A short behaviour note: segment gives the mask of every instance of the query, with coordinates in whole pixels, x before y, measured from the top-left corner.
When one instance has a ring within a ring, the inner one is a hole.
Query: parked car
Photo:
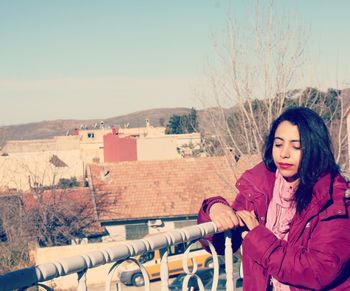
[[[202,282],[204,286],[204,291],[210,291],[212,286],[214,269],[212,268],[205,268],[207,269],[197,270],[196,274]],[[182,272],[169,286],[169,290],[174,291],[181,291],[183,283],[187,274]],[[223,269],[221,269],[219,275],[218,285],[216,290],[222,291],[226,290],[226,274]],[[239,277],[239,274],[235,271],[233,280],[234,290],[239,291],[243,290],[243,279]],[[194,291],[199,290],[198,282],[196,277],[192,276],[188,281],[187,290],[192,290]]]
[[[136,257],[140,263],[142,263],[148,273],[150,280],[160,279],[160,271],[161,259],[167,249],[165,248],[159,250],[151,251],[144,253],[140,256]],[[139,268],[132,262],[124,262],[120,267],[118,274],[121,282],[126,285],[143,286],[144,284],[144,278]],[[170,246],[168,249],[168,268],[170,276],[174,276],[183,272],[182,263],[183,256],[185,251],[188,246],[188,243],[182,243]],[[192,258],[196,261],[198,268],[201,269],[210,266],[213,262],[211,254],[210,254],[203,249],[199,242],[196,242],[189,253],[188,265],[192,267]]]

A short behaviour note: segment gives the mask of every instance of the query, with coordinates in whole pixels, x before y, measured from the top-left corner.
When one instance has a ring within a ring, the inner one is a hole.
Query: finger
[[[239,221],[239,225],[242,226],[246,225],[245,224],[243,217],[242,217],[240,212],[236,212],[236,216]]]
[[[239,211],[239,214],[241,218],[245,220],[248,219],[256,219],[256,217],[254,211],[248,212],[250,211],[245,211],[246,210],[242,211]]]
[[[227,224],[227,227],[232,228],[238,225],[239,223],[239,221],[235,213],[232,209],[230,209],[224,213],[223,217],[225,220]]]
[[[234,214],[233,213],[229,213],[231,214],[225,217],[225,224],[227,228],[227,229],[231,229],[237,226],[238,224],[238,220]]]
[[[224,231],[228,229],[232,228],[232,227],[229,221],[226,219],[222,217],[220,217],[220,218],[214,221],[214,222],[216,225],[219,231]]]
[[[239,221],[237,217],[233,211],[230,212],[226,215],[222,216],[221,223],[223,230],[226,230],[234,228],[239,225]]]
[[[242,232],[241,236],[243,240],[245,238],[248,233],[248,231],[243,231],[245,232]]]
[[[238,212],[233,212],[231,217],[232,221],[233,222],[235,227],[239,226],[243,227],[245,224],[243,220],[241,218],[237,213]]]
[[[245,211],[240,211],[236,212],[236,215],[245,222],[246,222],[246,221],[249,217]]]
[[[219,232],[220,230],[221,232],[222,226],[221,224],[220,221],[212,219],[214,220],[212,220],[216,226]]]
[[[240,223],[238,216],[233,212],[232,212],[229,217],[230,221],[233,226],[234,227],[239,225]]]
[[[242,227],[246,224],[244,222],[239,215],[235,215],[238,221],[238,225]]]
[[[250,211],[244,210],[240,211],[239,211],[242,215],[247,216],[251,216],[252,214],[253,212],[254,214],[254,210]]]
[[[251,230],[255,225],[256,218],[251,216],[253,215],[249,212],[245,211],[240,211],[242,212],[237,213],[241,218],[244,222],[248,229]]]

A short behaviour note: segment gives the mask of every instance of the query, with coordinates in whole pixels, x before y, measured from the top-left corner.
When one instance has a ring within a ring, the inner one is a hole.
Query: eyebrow
[[[278,139],[279,140],[284,141],[284,139],[280,137],[275,137],[274,140]],[[291,142],[299,142],[300,144],[300,140],[291,140]]]

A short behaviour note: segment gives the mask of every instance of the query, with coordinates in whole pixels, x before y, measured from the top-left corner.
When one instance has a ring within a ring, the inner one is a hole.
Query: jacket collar
[[[330,174],[328,174],[323,176],[318,180],[314,186],[312,199],[310,203],[307,208],[303,210],[299,217],[302,222],[306,216],[309,218],[312,216],[319,214],[320,220],[325,220],[335,216],[340,216],[347,215],[347,212],[345,202],[345,196],[346,190],[348,186],[346,182],[342,176],[338,175],[335,177],[331,188],[332,179]],[[331,195],[331,189],[333,190]]]
[[[346,196],[349,192],[349,185],[341,175],[336,176],[333,183],[333,192],[331,197],[330,190],[331,182],[331,175],[328,174],[321,177],[314,186],[313,191],[313,196],[311,201],[307,208],[302,212],[300,216],[320,214],[320,219],[327,219],[333,216],[338,216],[347,215],[345,201]],[[262,162],[253,168],[245,172],[237,182],[236,186],[242,194],[247,200],[252,201],[262,195],[267,195],[268,202],[271,200],[275,181],[275,173],[268,170]]]
[[[267,194],[269,202],[271,200],[274,186],[276,177],[274,172],[269,171],[266,167],[263,162],[261,162],[253,168],[245,172],[237,182],[236,186],[239,191],[247,200],[251,201],[255,199],[259,196]]]
[[[345,180],[341,175],[337,175],[334,179],[333,183],[331,186],[332,181],[330,173],[320,178],[314,187],[313,199],[312,199],[311,203],[317,205],[320,212],[320,219],[323,220],[330,218],[334,216],[340,216],[347,215],[345,200],[348,187],[348,184]]]

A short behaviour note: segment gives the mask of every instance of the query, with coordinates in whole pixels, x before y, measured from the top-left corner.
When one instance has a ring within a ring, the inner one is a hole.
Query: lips
[[[283,163],[279,163],[280,168],[283,169],[287,169],[293,166],[293,164]]]

